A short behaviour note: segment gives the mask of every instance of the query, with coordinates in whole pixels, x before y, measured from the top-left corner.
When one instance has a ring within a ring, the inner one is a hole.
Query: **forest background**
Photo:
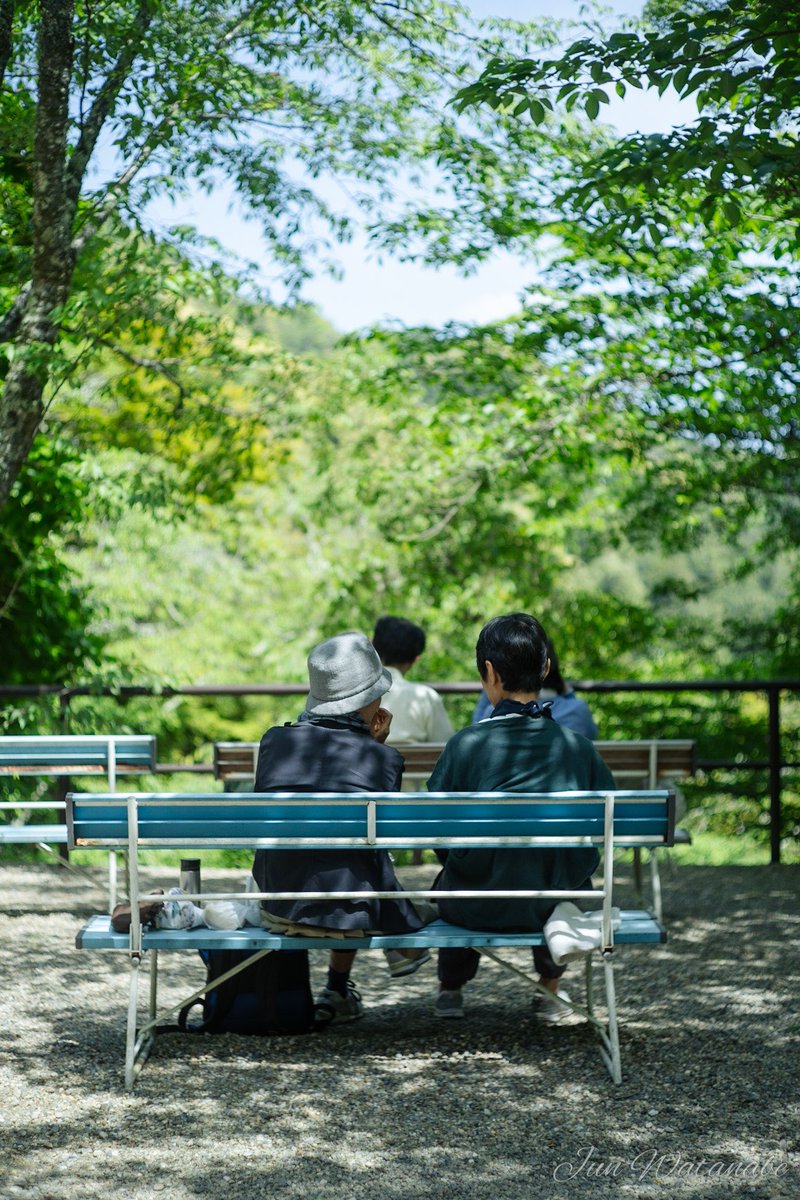
[[[764,0],[657,0],[636,20],[479,22],[450,4],[302,4],[182,3],[32,4],[0,3],[2,246],[0,250],[0,453],[0,684],[151,684],[303,682],[307,650],[321,638],[392,613],[410,616],[429,632],[417,679],[473,680],[475,634],[490,614],[524,608],[544,620],[571,679],[796,679],[800,675],[798,453],[798,275],[800,39],[788,5]],[[269,238],[275,275],[291,293],[358,226],[379,252],[471,271],[500,247],[530,263],[530,286],[513,318],[486,324],[377,328],[346,337],[299,300],[276,304],[261,274],[185,224],[153,233],[147,207],[160,196],[229,184]],[[297,699],[108,699],[92,696],[71,701],[68,729],[155,732],[161,761],[208,761],[213,740],[257,739],[269,724],[296,716]],[[593,695],[601,737],[695,737],[703,758],[765,758],[766,702],[755,693]],[[764,775],[721,770],[685,786],[700,853],[764,862],[768,808]],[[663,134],[618,136],[598,119],[611,96],[648,88],[695,99],[698,117]],[[60,730],[58,703],[13,701],[0,710],[4,732]],[[800,813],[797,772],[784,777],[783,858],[796,858]],[[796,694],[783,701],[785,759],[798,760],[800,710]],[[469,721],[474,697],[447,700],[455,726]],[[347,202],[337,208],[318,181],[345,181]]]

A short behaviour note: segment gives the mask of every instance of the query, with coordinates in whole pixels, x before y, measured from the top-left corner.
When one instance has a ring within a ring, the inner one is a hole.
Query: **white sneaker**
[[[563,989],[558,992],[545,994],[537,991],[534,995],[532,1003],[534,1019],[540,1023],[549,1024],[558,1024],[567,1018],[572,1011],[569,1006],[570,997]]]
[[[317,1030],[332,1024],[338,1024],[355,1020],[363,1016],[363,1006],[360,995],[353,986],[352,982],[348,981],[346,995],[342,995],[333,989],[327,987],[323,988],[317,997],[315,1003],[314,1025]]]
[[[431,956],[427,948],[413,948],[408,950],[389,949],[384,951],[390,975],[394,978],[401,978],[413,974],[423,965],[431,960]]]

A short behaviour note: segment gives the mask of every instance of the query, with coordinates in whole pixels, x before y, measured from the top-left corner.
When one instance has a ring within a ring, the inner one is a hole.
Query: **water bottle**
[[[186,894],[199,894],[201,891],[201,860],[197,859],[182,859],[180,865],[180,887],[182,892]]]

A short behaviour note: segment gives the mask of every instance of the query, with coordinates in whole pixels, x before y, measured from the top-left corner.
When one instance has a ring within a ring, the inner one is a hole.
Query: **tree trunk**
[[[65,184],[70,85],[73,59],[73,0],[41,0],[38,42],[38,102],[34,146],[33,181],[33,253],[31,285],[25,301],[12,359],[0,402],[0,505],[4,504],[32,444],[44,411],[43,396],[57,334],[57,312],[68,296],[75,262],[71,242],[74,203],[70,203]]]

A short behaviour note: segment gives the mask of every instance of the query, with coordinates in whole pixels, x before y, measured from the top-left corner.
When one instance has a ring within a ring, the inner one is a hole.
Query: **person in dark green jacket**
[[[537,700],[550,666],[547,635],[537,619],[525,613],[515,613],[494,618],[481,630],[476,647],[477,668],[493,709],[492,716],[455,734],[448,742],[427,784],[429,791],[535,791],[607,790],[614,787],[613,776],[589,740],[552,720],[548,705]],[[597,849],[511,848],[507,849],[458,849],[449,851],[435,886],[440,890],[591,889],[591,877],[599,863]],[[541,931],[555,906],[552,901],[510,897],[506,899],[443,899],[438,903],[441,916],[451,923],[480,930]],[[445,1018],[463,1017],[462,987],[478,972],[479,952],[470,948],[448,948],[439,952],[440,989],[435,1012]],[[563,967],[556,967],[546,947],[533,949],[534,965],[552,998],[537,992],[533,1003],[537,1019],[554,1024],[570,1011],[557,999]]]

